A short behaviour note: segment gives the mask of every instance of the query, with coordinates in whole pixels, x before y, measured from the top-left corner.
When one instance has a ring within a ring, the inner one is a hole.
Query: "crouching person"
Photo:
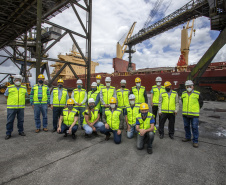
[[[136,130],[138,131],[137,140],[137,149],[142,150],[144,147],[145,141],[147,141],[147,150],[148,154],[152,154],[152,145],[154,138],[155,133],[156,131],[156,127],[154,126],[155,120],[154,116],[153,114],[149,112],[149,108],[147,104],[146,103],[142,103],[140,106],[140,114],[138,114],[136,124]]]
[[[74,104],[74,100],[72,99],[68,99],[67,102],[67,108],[63,109],[62,113],[59,120],[59,125],[57,131],[59,133],[65,133],[64,137],[67,137],[67,134],[72,134],[72,138],[75,139],[75,132],[77,131],[78,127],[78,119],[79,111],[74,108],[73,109]],[[63,125],[62,123],[63,121]]]
[[[113,132],[114,140],[115,144],[120,144],[121,142],[121,135],[123,127],[123,113],[121,109],[116,107],[116,98],[112,97],[111,99],[110,97],[110,108],[108,108],[105,110],[105,114],[103,117],[103,122],[105,123],[100,129],[100,131],[101,133],[106,135],[106,136],[105,140],[109,140],[111,134],[109,133],[112,132]]]
[[[92,98],[91,97],[88,101],[88,108],[84,111],[83,116],[84,114],[83,127],[85,131],[85,136],[88,137],[93,133],[95,135],[97,135],[97,130],[99,130],[101,126],[105,126],[104,125],[103,123],[99,121],[100,116],[99,109],[97,108],[95,108],[95,100]]]

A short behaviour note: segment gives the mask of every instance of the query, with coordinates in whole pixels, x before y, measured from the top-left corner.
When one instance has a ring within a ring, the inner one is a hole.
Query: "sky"
[[[133,22],[137,22],[134,30],[133,35],[137,33],[142,28],[155,4],[156,0],[107,0],[93,0],[92,29],[92,61],[98,62],[100,64],[96,68],[96,72],[106,72],[111,73],[114,71],[112,67],[112,59],[116,57],[116,44],[129,30]],[[136,52],[132,56],[132,60],[136,65],[137,69],[145,68],[158,67],[176,66],[180,55],[181,33],[184,24],[147,40],[135,46]],[[189,60],[189,64],[196,64],[199,60],[215,40],[219,34],[219,31],[211,31],[209,18],[204,17],[196,18],[195,25],[196,32],[193,34],[190,47]],[[82,34],[84,33],[71,7],[62,13],[51,19],[50,21]],[[187,0],[174,1],[168,0],[164,0],[157,14],[152,20],[151,24],[175,11],[187,3]],[[62,54],[69,53],[73,44],[71,39],[68,34],[48,52],[49,56],[57,59],[57,55],[61,53]],[[20,72],[11,61],[5,64],[0,67],[0,72],[5,72],[9,69],[15,73]],[[226,45],[219,52],[214,59],[213,62],[226,61]],[[75,38],[82,50],[85,54],[85,40],[75,35]],[[86,20],[86,15],[85,11],[75,5],[84,24]],[[35,69],[31,70],[33,77],[30,79],[33,85],[35,76]],[[128,60],[128,54],[124,54],[123,60]],[[48,25],[44,24],[43,27],[51,27]],[[80,4],[84,5],[83,0]],[[54,68],[50,68],[51,72]],[[53,62],[49,62],[51,65]],[[0,80],[2,76],[0,75]]]

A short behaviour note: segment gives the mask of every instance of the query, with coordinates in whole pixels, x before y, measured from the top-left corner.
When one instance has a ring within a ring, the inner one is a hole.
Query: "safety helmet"
[[[97,75],[96,78],[97,79],[101,79],[101,75]]]
[[[167,87],[173,85],[168,81],[167,80],[164,84],[164,87]]]
[[[148,104],[144,103],[141,103],[140,108],[140,110],[148,110],[149,109]]]
[[[109,104],[110,103],[116,103],[116,98],[112,97],[111,96]]]
[[[95,86],[96,88],[97,84],[96,82],[92,82],[91,86]]]
[[[194,85],[192,81],[191,80],[187,80],[185,83],[185,87],[186,86]]]
[[[122,79],[120,83],[126,84],[126,80]]]
[[[162,78],[158,76],[158,78],[157,76],[155,81],[157,81],[161,82],[162,80]]]
[[[76,83],[78,84],[82,84],[83,83],[82,80],[78,79]]]
[[[138,76],[135,80],[135,83],[137,83],[141,82],[141,80]]]
[[[21,79],[21,81],[23,77],[20,75],[14,75],[13,77],[14,79],[13,80],[17,79]]]
[[[95,100],[93,98],[89,98],[88,100],[88,104],[91,103],[95,103]]]
[[[41,73],[38,77],[38,80],[40,78],[45,79],[45,76],[42,74]]]
[[[110,77],[106,77],[105,80],[105,82],[111,82],[111,78]]]
[[[129,100],[134,99],[135,99],[135,95],[134,94],[130,94],[129,96]]]
[[[63,83],[65,82],[61,79],[60,79],[56,82],[59,83]]]
[[[74,104],[74,100],[71,98],[67,100],[67,104],[72,104],[73,105]]]

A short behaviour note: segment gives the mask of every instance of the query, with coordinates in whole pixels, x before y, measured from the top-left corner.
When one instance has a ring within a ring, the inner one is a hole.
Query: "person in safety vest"
[[[203,105],[203,99],[202,97],[198,91],[194,90],[194,85],[192,81],[191,80],[187,80],[185,83],[186,91],[183,92],[181,96],[182,104],[182,112],[184,124],[185,134],[185,138],[181,140],[184,142],[191,141],[191,132],[190,127],[192,127],[193,141],[193,147],[197,148],[198,146],[198,141],[199,133],[198,129],[199,119],[199,112]]]
[[[156,121],[158,109],[159,101],[159,97],[161,93],[165,92],[165,87],[163,86],[161,86],[162,79],[161,77],[157,77],[155,81],[156,81],[156,85],[152,86],[152,88],[150,92],[151,94],[151,99],[152,113],[154,114],[155,118],[155,124],[157,123]],[[160,114],[159,116],[159,123],[160,121]]]
[[[87,99],[93,98],[95,102],[95,108],[98,108],[100,111],[100,91],[97,90],[97,83],[96,82],[92,82],[91,87],[91,91],[88,92],[88,98]]]
[[[129,100],[130,106],[126,107],[125,114],[125,118],[127,126],[127,138],[131,139],[133,137],[134,133],[137,133],[136,128],[136,118],[139,113],[140,113],[139,111],[140,107],[139,104],[135,104],[135,95],[131,94],[129,96]]]
[[[72,91],[71,97],[74,101],[75,102],[75,106],[74,108],[79,111],[80,123],[81,128],[82,128],[83,120],[84,118],[83,113],[85,110],[86,103],[87,99],[87,94],[86,90],[82,88],[82,80],[78,79],[77,82],[77,88]]]
[[[40,74],[38,77],[38,84],[34,85],[32,88],[30,95],[30,105],[31,103],[33,110],[34,108],[34,116],[35,120],[36,128],[35,132],[39,134],[41,126],[40,113],[42,113],[43,119],[43,129],[46,133],[48,130],[47,128],[48,124],[47,117],[48,107],[50,104],[50,93],[49,89],[47,85],[43,84],[45,78],[43,74]]]
[[[141,80],[138,76],[135,80],[136,86],[133,86],[131,90],[130,94],[134,94],[136,98],[135,101],[135,103],[140,105],[142,103],[148,103],[148,100],[146,90],[144,86],[141,86]]]
[[[85,136],[88,137],[93,133],[95,135],[97,135],[97,130],[99,130],[101,126],[105,125],[103,123],[99,121],[100,115],[99,110],[96,106],[95,108],[95,100],[93,98],[89,98],[88,103],[88,108],[82,113],[84,114],[83,127],[85,131]]]
[[[10,138],[13,131],[13,126],[15,118],[16,114],[17,116],[17,126],[19,135],[24,136],[25,136],[23,124],[24,122],[24,115],[25,101],[25,97],[27,94],[27,90],[26,86],[21,85],[22,80],[22,76],[20,75],[15,75],[13,80],[14,84],[15,85],[12,85],[8,86],[4,94],[4,95],[7,100],[7,117],[6,132],[6,136],[5,138],[6,140]]]
[[[101,133],[106,135],[106,136],[105,140],[109,140],[111,134],[109,133],[112,132],[113,132],[114,140],[115,144],[120,144],[121,142],[121,137],[123,126],[123,114],[121,109],[119,108],[117,108],[116,99],[117,98],[111,97],[109,103],[110,103],[110,107],[105,110],[104,120],[103,118],[104,125],[100,128],[100,131]]]
[[[101,75],[97,75],[96,77],[97,89],[98,91],[102,91],[100,90],[105,87],[102,83],[101,85]]]
[[[169,137],[172,139],[174,139],[174,134],[175,116],[176,116],[179,109],[179,101],[177,92],[172,90],[172,84],[168,81],[167,80],[164,84],[164,85],[166,92],[164,92],[160,94],[158,110],[160,117],[159,129],[160,139],[163,139],[164,135],[164,126],[167,119],[169,120],[168,128],[169,132]]]
[[[67,89],[63,88],[64,82],[62,79],[59,79],[57,82],[58,87],[53,89],[51,94],[50,99],[51,108],[53,111],[53,128],[52,132],[58,131],[57,130],[57,126],[58,120],[64,108],[66,108],[66,103],[69,98],[68,92]]]
[[[64,137],[67,137],[68,134],[72,134],[72,139],[75,139],[75,132],[77,131],[78,127],[78,119],[79,111],[74,108],[74,100],[70,98],[70,99],[67,100],[67,108],[63,109],[63,110],[60,117],[57,132],[60,133],[65,133]]]
[[[104,117],[105,109],[110,107],[110,105],[109,101],[111,97],[117,98],[115,87],[111,86],[111,79],[110,77],[106,77],[105,80],[106,85],[105,87],[101,89],[100,94],[100,98],[102,110],[102,120],[102,122],[104,118],[103,117]]]
[[[152,154],[152,144],[154,139],[155,131],[156,133],[156,128],[154,124],[155,119],[153,114],[149,112],[149,109],[148,104],[144,103],[143,102],[140,106],[140,111],[141,113],[137,115],[136,128],[137,132],[138,130],[137,141],[137,148],[138,150],[142,150],[144,147],[145,141],[147,137],[147,150],[148,154]]]

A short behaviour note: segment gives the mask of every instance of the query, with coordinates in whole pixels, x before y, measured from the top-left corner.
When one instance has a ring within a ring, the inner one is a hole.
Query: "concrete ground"
[[[167,135],[167,124],[166,126],[164,139],[160,140],[157,133],[153,145],[153,154],[147,154],[146,149],[140,151],[136,149],[136,138],[131,139],[127,139],[125,130],[123,133],[122,143],[119,145],[114,144],[112,138],[107,142],[100,133],[98,137],[84,138],[84,131],[79,128],[74,141],[71,137],[64,138],[57,133],[47,132],[35,133],[35,127],[32,107],[28,105],[25,109],[25,121],[24,126],[26,137],[19,136],[17,132],[16,121],[14,125],[14,131],[10,140],[5,140],[6,108],[6,101],[2,94],[0,97],[0,184],[84,184],[106,184],[110,185],[121,184],[174,184],[172,185],[191,184],[220,185],[226,184],[226,112],[217,109],[226,109],[226,102],[205,102],[200,118],[200,131],[199,148],[193,148],[191,142],[183,143],[181,140],[184,136],[182,117],[180,111],[176,119],[175,130],[175,139],[171,140]],[[48,117],[48,128],[52,130],[52,112],[49,108]]]

